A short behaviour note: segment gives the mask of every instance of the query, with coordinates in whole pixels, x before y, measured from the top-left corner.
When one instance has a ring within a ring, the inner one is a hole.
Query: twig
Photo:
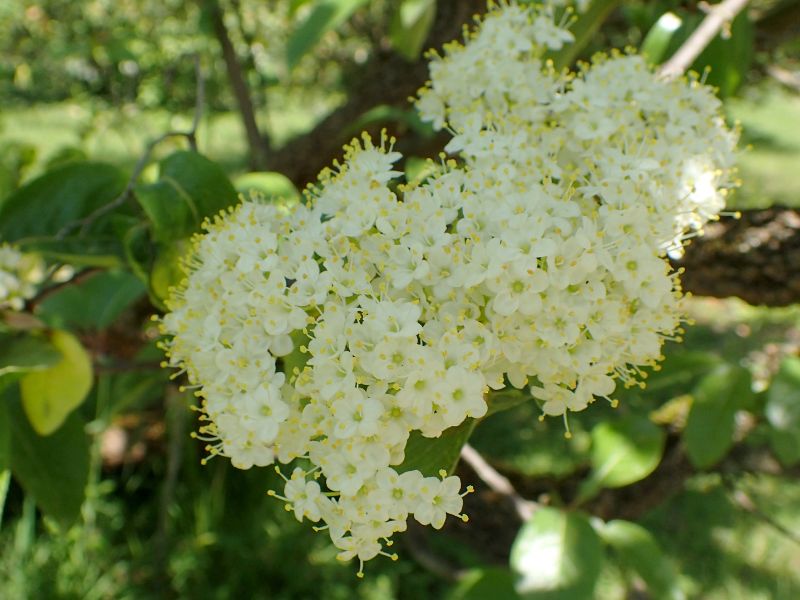
[[[749,0],[725,0],[709,8],[707,15],[700,25],[667,62],[663,64],[659,70],[659,74],[665,78],[671,78],[679,76],[687,70],[723,27],[727,23],[731,22],[736,16],[747,4]]]
[[[461,450],[461,457],[473,470],[484,483],[495,492],[508,498],[511,502],[521,520],[528,521],[538,507],[537,503],[525,499],[519,495],[509,480],[497,471],[470,445],[466,443]]]
[[[205,101],[205,80],[201,69],[199,56],[195,54],[196,90],[196,99],[194,115],[190,129],[185,131],[176,130],[167,132],[148,143],[143,154],[139,158],[127,183],[120,195],[110,202],[100,207],[84,218],[65,225],[56,235],[56,239],[63,239],[76,228],[80,227],[80,235],[84,235],[96,220],[124,205],[131,197],[138,180],[147,165],[154,150],[161,142],[173,137],[182,137],[186,138],[192,150],[197,150],[196,134],[201,120]]]
[[[102,272],[103,269],[96,267],[91,267],[79,272],[68,280],[57,283],[49,287],[43,289],[35,296],[27,301],[25,311],[33,313],[36,307],[49,297],[63,289],[63,288],[79,284],[89,279]]]
[[[790,88],[795,91],[800,92],[800,73],[790,71],[778,65],[771,65],[767,67],[767,73],[774,79],[785,86]]]

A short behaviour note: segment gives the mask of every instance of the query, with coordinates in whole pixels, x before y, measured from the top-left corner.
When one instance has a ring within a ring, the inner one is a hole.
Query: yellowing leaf
[[[92,386],[93,374],[90,357],[77,339],[71,333],[61,330],[57,330],[52,333],[51,341],[53,345],[61,354],[61,360],[49,368],[27,374],[19,381],[24,410],[34,430],[39,434],[44,436],[52,434],[62,425],[70,413],[83,402]]]

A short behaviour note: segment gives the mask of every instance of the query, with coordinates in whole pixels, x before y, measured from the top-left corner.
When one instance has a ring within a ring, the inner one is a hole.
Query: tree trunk
[[[266,168],[269,151],[269,141],[259,130],[248,85],[223,19],[223,15],[217,0],[203,0],[212,24],[214,34],[220,44],[230,84],[236,98],[240,114],[247,138],[250,156],[250,167],[255,170],[262,170]]]

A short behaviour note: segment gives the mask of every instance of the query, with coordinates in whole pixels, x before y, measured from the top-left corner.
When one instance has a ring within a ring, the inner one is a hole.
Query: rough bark
[[[782,306],[800,302],[800,211],[774,206],[770,209],[745,211],[740,219],[724,218],[707,226],[705,236],[696,239],[687,247],[685,257],[674,263],[687,269],[682,278],[684,289],[696,295],[719,297],[738,297],[753,305]]]

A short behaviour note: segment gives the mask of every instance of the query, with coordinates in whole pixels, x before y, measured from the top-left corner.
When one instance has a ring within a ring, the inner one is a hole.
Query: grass
[[[66,148],[78,148],[90,158],[132,168],[149,141],[171,130],[186,130],[191,126],[192,114],[172,114],[162,110],[143,111],[131,105],[117,108],[89,102],[64,102],[0,110],[0,144],[4,147],[15,144],[29,145],[36,149],[36,161],[26,175],[27,180],[42,172],[50,159]],[[326,99],[298,95],[271,97],[271,109],[258,116],[262,127],[277,148],[291,138],[308,130],[341,100],[335,93]],[[220,164],[232,175],[247,172],[247,151],[246,138],[238,113],[230,112],[204,114],[198,130],[199,151]],[[167,140],[158,147],[158,155],[163,156],[171,150],[185,147],[185,140]]]

